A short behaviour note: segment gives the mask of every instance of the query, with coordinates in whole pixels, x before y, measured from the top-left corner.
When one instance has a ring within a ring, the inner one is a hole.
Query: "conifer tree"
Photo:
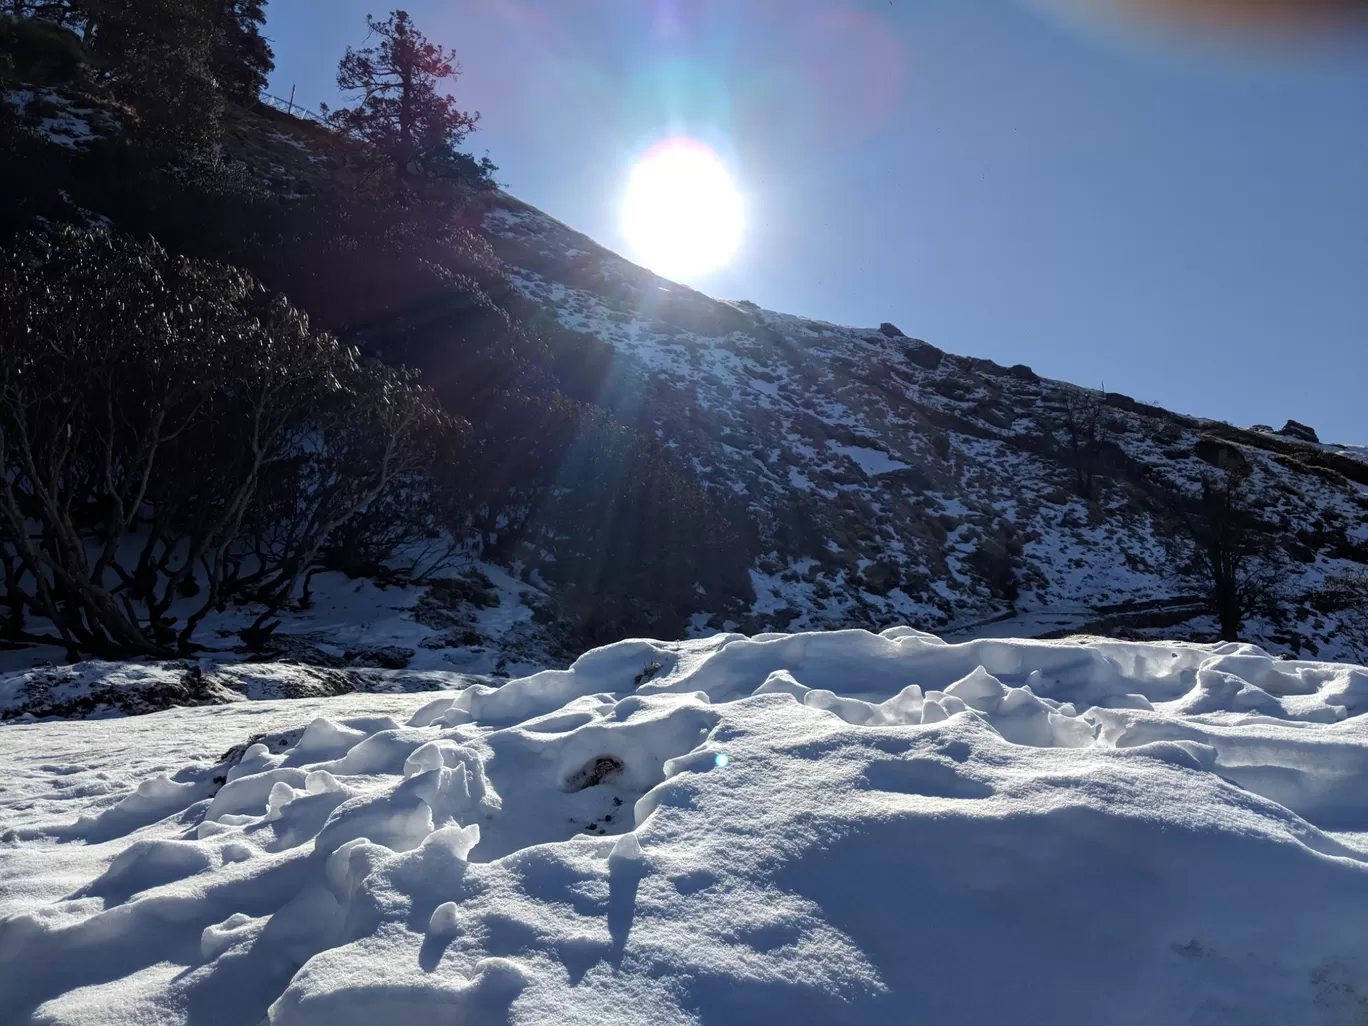
[[[339,64],[337,83],[343,92],[359,94],[357,104],[327,113],[330,124],[361,142],[376,165],[390,168],[401,182],[421,175],[475,178],[486,181],[494,167],[486,160],[478,162],[454,149],[477,127],[480,115],[459,109],[454,98],[439,91],[439,87],[456,79],[462,71],[452,51],[427,39],[404,10],[395,10],[384,22],[370,16],[366,21],[377,44],[357,50],[349,47]]]
[[[182,152],[207,150],[217,141],[222,105],[214,74],[215,39],[213,23],[201,0],[83,0],[81,7],[87,43],[100,66],[105,69],[117,94],[138,112],[141,136],[151,144]]]
[[[261,30],[265,20],[265,0],[207,0],[214,29],[213,69],[219,87],[227,96],[241,100],[254,100],[266,86],[268,74],[274,70],[274,55]]]

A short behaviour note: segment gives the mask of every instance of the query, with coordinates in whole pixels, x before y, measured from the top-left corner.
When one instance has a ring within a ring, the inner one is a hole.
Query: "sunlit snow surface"
[[[178,710],[119,720],[0,727],[0,1023],[812,1023],[1287,1024],[1363,1022],[1368,986],[1368,669],[1272,659],[1250,647],[986,640],[956,645],[905,629],[618,644],[586,654],[570,669],[441,695],[371,694]]]

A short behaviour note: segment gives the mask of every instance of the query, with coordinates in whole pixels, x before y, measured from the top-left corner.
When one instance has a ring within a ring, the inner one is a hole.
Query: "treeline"
[[[32,71],[34,61],[53,61],[57,70],[106,89],[136,114],[135,131],[144,142],[183,151],[207,149],[217,141],[225,101],[255,101],[274,66],[273,54],[263,34],[265,0],[3,0],[0,11],[7,16],[8,49],[18,72]],[[70,32],[65,38],[53,30]]]
[[[459,109],[446,90],[460,70],[450,52],[426,40],[403,11],[370,23],[369,46],[342,55],[338,81],[356,102],[329,114],[334,160],[301,189],[274,187],[241,149],[218,144],[225,125],[258,139],[274,135],[282,117],[255,102],[271,63],[259,2],[205,0],[9,3],[0,28],[4,89],[31,98],[48,88],[127,111],[124,127],[75,150],[51,143],[40,131],[8,126],[0,159],[13,201],[0,212],[0,317],[5,335],[0,343],[0,557],[4,557],[4,633],[13,640],[57,639],[74,654],[193,652],[209,614],[246,602],[255,618],[242,640],[266,647],[280,612],[308,599],[308,581],[323,568],[394,575],[397,555],[417,543],[450,539],[488,557],[538,570],[555,594],[542,617],[561,626],[568,647],[635,634],[677,634],[696,608],[723,610],[748,598],[749,532],[743,516],[721,504],[657,438],[649,418],[622,424],[594,404],[613,355],[601,342],[557,326],[514,289],[480,227],[494,167],[458,150],[479,116]]]

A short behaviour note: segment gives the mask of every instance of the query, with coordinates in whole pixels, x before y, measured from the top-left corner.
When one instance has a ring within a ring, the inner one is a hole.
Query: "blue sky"
[[[1038,372],[1239,424],[1301,419],[1330,441],[1368,441],[1368,43],[1342,38],[1333,46],[1198,49],[1066,22],[1020,0],[408,0],[407,9],[427,35],[456,49],[466,72],[455,89],[464,106],[484,114],[472,150],[489,150],[511,192],[620,252],[628,252],[617,221],[623,187],[635,157],[664,134],[683,128],[724,154],[748,203],[748,228],[741,252],[729,268],[688,283],[713,294],[841,323],[871,325],[887,320],[950,351],[1033,366]],[[273,0],[267,27],[278,57],[271,91],[311,104],[335,100],[334,68],[346,44],[362,42],[366,12],[385,13],[373,0]]]

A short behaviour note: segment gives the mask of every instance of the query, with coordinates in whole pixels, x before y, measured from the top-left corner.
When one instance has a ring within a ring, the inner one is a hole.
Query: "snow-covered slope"
[[[983,640],[957,645],[904,629],[618,644],[586,654],[572,668],[440,696],[365,694],[177,710],[127,720],[0,727],[0,1021],[86,1024],[751,1023],[1351,1024],[1368,1008],[1368,794],[1368,668],[1274,660],[1251,646]]]
[[[1212,465],[1233,459],[1248,464],[1259,513],[1290,557],[1281,621],[1251,621],[1246,635],[1272,651],[1328,658],[1364,658],[1346,642],[1339,614],[1314,598],[1328,577],[1368,565],[1368,446],[1319,443],[1305,425],[1245,430],[1039,377],[1031,369],[946,353],[887,324],[874,328],[845,327],[709,298],[637,267],[541,212],[500,193],[482,220],[518,291],[568,327],[611,346],[611,366],[600,368],[597,346],[568,348],[575,395],[604,406],[622,423],[654,434],[694,470],[739,537],[723,589],[683,582],[666,631],[687,622],[691,633],[884,627],[905,622],[952,637],[1095,633],[1139,637],[1215,637],[1215,626],[1195,585],[1176,579],[1168,550],[1175,496],[1193,494]],[[316,606],[286,612],[273,658],[321,663],[513,674],[556,663],[615,633],[577,633],[557,605],[566,584],[599,595],[597,581],[558,579],[554,537],[584,528],[552,522],[505,546],[487,572],[496,606],[430,593],[320,577]],[[314,124],[232,109],[224,151],[265,188],[291,201],[345,179],[345,145]],[[65,159],[94,138],[116,133],[116,123],[84,100],[29,89],[16,102],[54,116],[36,124]],[[248,656],[235,634],[255,616],[231,609],[205,626],[212,659]],[[1078,452],[1065,423],[1079,405],[1102,410],[1081,489]],[[0,671],[66,658],[62,651],[0,643]],[[63,192],[72,220],[103,224],[103,213],[78,209]],[[367,345],[373,325],[352,340]]]
[[[1167,627],[1175,637],[1213,632],[1192,586],[1176,582],[1163,541],[1174,494],[1194,493],[1213,463],[1232,458],[1249,462],[1257,504],[1294,558],[1287,588],[1293,607],[1281,630],[1255,623],[1250,634],[1282,650],[1345,658],[1333,620],[1302,601],[1331,574],[1368,563],[1368,465],[1362,448],[1323,445],[1266,431],[1242,430],[1037,376],[1030,368],[947,354],[888,325],[872,329],[843,327],[708,298],[636,267],[540,212],[507,199],[485,219],[521,290],[568,326],[612,343],[617,361],[601,401],[687,456],[713,492],[741,504],[758,537],[754,605],[731,622],[744,630],[875,627],[907,622],[949,633],[1001,617],[1015,617],[1014,633],[1053,623],[1102,631]],[[1084,497],[1074,485],[1078,461],[1066,428],[1071,406],[1101,404],[1101,418],[1090,465],[1094,494]]]

